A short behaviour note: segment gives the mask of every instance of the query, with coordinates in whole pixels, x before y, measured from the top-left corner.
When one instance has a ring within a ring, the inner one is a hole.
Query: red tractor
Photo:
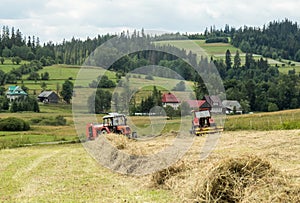
[[[103,117],[103,122],[101,123],[91,123],[87,124],[86,129],[86,133],[87,139],[92,140],[93,140],[101,134],[105,134],[112,133],[127,135],[125,136],[130,137],[131,133],[131,129],[130,128],[126,123],[127,123],[127,119],[125,115],[124,114],[114,113],[108,113],[110,114]],[[136,136],[136,132],[132,133],[132,137],[135,138]]]

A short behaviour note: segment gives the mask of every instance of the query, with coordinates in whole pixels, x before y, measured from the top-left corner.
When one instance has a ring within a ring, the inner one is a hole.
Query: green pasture
[[[226,51],[229,50],[233,56],[235,54],[237,50],[238,50],[241,55],[243,53],[240,49],[235,47],[228,43],[205,43],[205,40],[195,40],[194,42],[197,44],[206,51],[209,56],[225,56]]]
[[[61,65],[54,65],[48,66],[37,72],[41,75],[42,73],[49,72],[49,80],[41,80],[35,81],[31,80],[27,80],[29,74],[22,76],[22,81],[16,85],[20,85],[24,84],[29,89],[28,94],[34,94],[34,90],[38,95],[42,90],[41,84],[44,83],[47,85],[46,90],[52,90],[56,91],[57,89],[61,90],[63,84],[66,80],[70,79],[76,87],[77,86],[84,87],[88,87],[89,83],[97,79],[97,77],[104,74],[108,76],[111,80],[116,81],[115,72],[109,71],[101,68],[91,67],[87,67],[83,68],[79,66]],[[79,72],[80,74],[79,80],[77,78]]]
[[[15,64],[12,63],[11,58],[5,58],[5,60],[3,64],[0,63],[0,70],[4,71],[6,73],[10,72],[11,70],[15,68],[15,69],[19,68],[22,64],[25,64],[29,62],[27,61],[22,60],[19,65]]]
[[[172,40],[168,41],[163,41],[155,42],[155,44],[160,45],[172,45],[181,49],[184,49],[188,51],[192,51],[194,53],[198,54],[198,56],[204,56],[210,58],[211,57],[215,59],[223,59],[225,62],[225,54],[227,50],[230,50],[232,61],[233,62],[236,51],[238,50],[240,54],[241,62],[243,64],[245,64],[245,53],[243,53],[240,49],[233,46],[229,43],[205,43],[205,40],[177,40],[170,41]],[[267,59],[269,64],[275,66],[276,64],[280,67],[281,67],[284,63],[286,67],[285,67],[279,68],[279,71],[286,74],[290,70],[294,68],[295,68],[298,74],[300,66],[300,62],[298,62],[282,59],[281,61],[270,58],[262,57],[265,59]],[[262,56],[260,55],[254,54],[253,56],[255,60],[259,60]],[[296,65],[292,67],[289,64],[289,63]]]
[[[290,110],[268,113],[260,113],[250,114],[231,116],[227,116],[226,120],[225,121],[225,130],[231,131],[240,130],[281,130],[300,129],[300,109],[296,109],[298,110]]]
[[[293,67],[280,67],[279,70],[281,73],[288,74],[289,70],[291,70],[295,69],[296,74],[297,76],[300,72],[300,66],[297,66]]]
[[[43,68],[43,69],[38,71],[39,74],[43,73],[48,72],[50,76],[50,81],[51,79],[56,80],[65,80],[71,78],[75,80],[77,77],[79,72],[80,74],[80,78],[83,79],[96,79],[98,75],[99,76],[104,74],[108,76],[108,77],[112,79],[116,79],[115,72],[110,71],[99,67],[86,67],[67,65],[51,65],[53,66],[48,66]]]
[[[6,64],[2,65],[1,63],[0,65],[0,70],[5,71],[3,72],[7,73],[14,69],[15,68],[16,70],[19,66],[20,68],[20,65]]]

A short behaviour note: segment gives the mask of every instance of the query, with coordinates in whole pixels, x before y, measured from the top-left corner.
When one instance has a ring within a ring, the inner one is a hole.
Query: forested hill
[[[284,59],[300,61],[300,30],[297,22],[293,22],[286,19],[282,21],[274,21],[260,28],[258,27],[249,27],[245,26],[238,29],[231,28],[227,24],[224,30],[217,30],[212,26],[209,32],[207,28],[203,34],[185,35],[191,39],[204,39],[212,41],[225,40],[229,37],[231,38],[231,42],[235,47],[239,47],[243,52],[259,54],[268,57],[276,59]],[[0,56],[5,57],[19,57],[26,60],[42,60],[45,66],[54,63],[81,65],[86,58],[99,45],[115,36],[109,34],[101,36],[99,35],[93,38],[88,38],[84,40],[72,38],[71,40],[65,40],[61,43],[55,44],[50,41],[41,45],[37,36],[24,36],[17,28],[16,32],[13,26],[10,30],[8,26],[3,26],[0,38]],[[178,33],[170,34],[152,37],[152,40],[183,39],[185,36]],[[146,38],[150,37],[142,32],[135,31],[130,37],[135,38],[146,37]],[[120,36],[129,37],[128,32],[122,32]]]
[[[107,68],[116,72],[120,76],[136,69],[150,65],[157,65],[169,68],[169,71],[162,70],[148,71],[147,74],[157,76],[174,78],[173,71],[180,75],[183,79],[196,82],[194,89],[198,100],[208,93],[206,87],[203,83],[202,79],[186,61],[188,61],[201,72],[212,65],[216,66],[224,82],[227,99],[240,101],[245,111],[275,111],[300,107],[300,78],[295,71],[284,74],[280,74],[277,66],[271,66],[265,58],[256,59],[250,52],[266,54],[271,53],[272,57],[291,58],[297,58],[300,53],[300,32],[297,24],[286,20],[281,22],[273,22],[261,29],[246,27],[236,30],[227,26],[224,31],[212,29],[203,34],[190,36],[196,39],[204,38],[214,42],[229,37],[233,38],[230,42],[246,51],[245,64],[237,51],[233,57],[228,49],[225,55],[225,61],[221,58],[202,58],[197,62],[195,54],[166,44],[161,47],[160,51],[155,51],[151,48],[157,45],[152,41],[157,40],[174,39],[177,34],[151,37],[143,32],[136,31],[131,34],[123,32],[110,43],[113,48],[106,49],[101,57],[91,60],[87,60],[87,64],[100,66],[108,64]],[[44,66],[56,63],[77,65],[81,65],[86,59],[99,45],[115,36],[111,35],[98,36],[84,40],[74,38],[69,41],[65,40],[59,44],[48,43],[41,45],[35,36],[24,38],[19,30],[15,31],[4,26],[1,33],[0,46],[1,61],[8,57],[12,59],[16,57],[30,61],[31,63],[22,65],[6,74],[0,70],[0,85],[15,83],[25,74],[30,74],[29,80],[38,80],[36,76],[40,75],[36,72]],[[117,44],[130,54],[125,55],[111,65],[105,60],[111,58],[115,59],[119,52],[113,47]],[[148,47],[145,51],[130,52],[134,47]],[[215,81],[215,75],[210,74],[208,80]]]
[[[281,22],[277,21],[270,22],[266,27],[265,25],[261,28],[249,27],[245,26],[235,31],[231,42],[235,47],[239,47],[242,51],[250,53],[254,53],[262,55],[266,57],[277,59],[286,59],[300,61],[300,29],[298,24],[292,22],[287,19]]]

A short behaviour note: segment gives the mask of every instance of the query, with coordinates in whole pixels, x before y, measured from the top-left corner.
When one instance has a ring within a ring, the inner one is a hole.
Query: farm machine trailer
[[[103,122],[101,123],[91,123],[87,124],[86,129],[86,135],[87,139],[92,140],[96,139],[100,134],[106,134],[113,133],[126,135],[128,137],[136,138],[136,134],[135,132],[131,133],[131,129],[127,124],[127,119],[125,115],[124,114],[114,113],[109,113],[109,114],[103,117]]]
[[[217,126],[214,120],[211,116],[211,114],[209,110],[201,110],[197,111],[194,111],[192,112],[193,116],[191,134],[198,136],[200,136],[204,134],[220,132],[223,131],[223,128]]]

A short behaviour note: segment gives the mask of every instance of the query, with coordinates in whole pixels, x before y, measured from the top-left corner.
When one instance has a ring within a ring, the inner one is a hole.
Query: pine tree
[[[9,100],[6,98],[5,98],[3,103],[2,106],[3,111],[4,110],[8,110],[9,108]]]
[[[36,112],[40,112],[39,106],[37,100],[34,100],[33,105],[33,111]]]
[[[73,83],[71,81],[67,80],[66,80],[63,85],[62,88],[61,94],[64,100],[68,103],[70,103],[71,98],[72,100],[73,90]]]
[[[12,112],[13,113],[18,111],[18,105],[16,101],[13,101],[10,108],[10,112]]]
[[[225,59],[226,69],[227,70],[231,69],[232,63],[231,58],[231,54],[229,49],[228,48],[225,55]]]
[[[236,55],[234,57],[234,63],[233,67],[236,68],[240,68],[241,66],[241,60],[238,49],[236,52]]]
[[[245,66],[248,70],[251,66],[255,61],[254,61],[252,53],[246,53],[245,64]]]

